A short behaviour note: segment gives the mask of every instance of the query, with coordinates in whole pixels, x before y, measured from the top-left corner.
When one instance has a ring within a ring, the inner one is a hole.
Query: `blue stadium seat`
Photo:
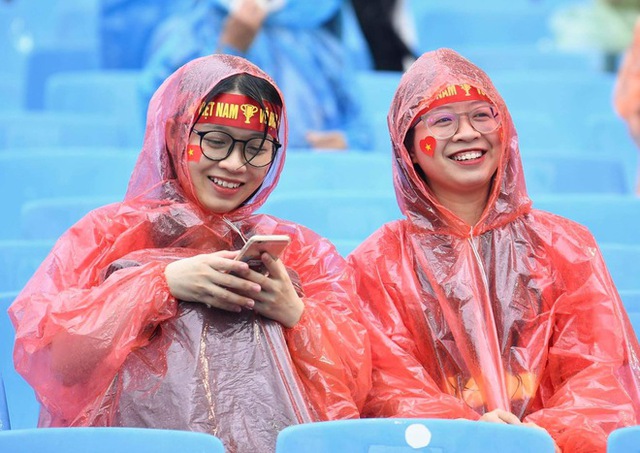
[[[361,70],[356,73],[355,82],[362,96],[361,102],[365,117],[369,118],[373,135],[373,151],[382,153],[390,156],[391,148],[389,134],[387,123],[387,116],[392,100],[403,73],[394,71],[381,71],[371,70],[367,71]]]
[[[100,70],[98,71],[84,71],[64,72],[53,75],[48,79],[45,95],[45,110],[50,111],[76,113],[97,114],[105,118],[118,118],[121,130],[128,132],[127,142],[136,145],[141,145],[144,133],[146,106],[141,105],[142,101],[139,90],[140,71],[130,70]]]
[[[114,201],[122,198],[126,190],[130,176],[138,154],[118,149],[106,148],[102,149],[88,147],[62,151],[57,148],[30,150],[17,148],[5,153],[0,153],[0,193],[5,194],[3,201],[3,215],[7,218],[15,221],[3,222],[0,228],[0,239],[19,239],[21,226],[19,220],[22,205],[27,201],[48,197],[81,196],[96,196],[113,197]]]
[[[284,168],[273,194],[283,194],[305,190],[367,190],[394,193],[390,153],[384,154],[350,150],[346,152],[288,152]]]
[[[640,426],[632,426],[630,427],[620,428],[613,431],[610,434],[607,441],[607,453],[636,453],[640,452]]]
[[[620,296],[633,328],[637,337],[640,338],[640,289],[635,289],[631,290],[620,290],[619,293]]]
[[[44,240],[40,241],[18,240],[0,240],[0,292],[20,290],[26,283],[48,254],[53,245],[53,241]]]
[[[625,307],[628,312],[633,312],[640,313],[640,289],[635,289],[631,290],[619,290],[619,294]]]
[[[0,372],[3,378],[10,421],[12,429],[22,429],[35,428],[37,424],[40,406],[31,387],[16,371],[13,364],[13,349],[15,333],[7,312],[8,308],[18,294],[17,292],[0,293]],[[1,448],[0,451],[8,451]]]
[[[354,80],[357,85],[360,92],[364,94],[364,99],[361,100],[363,109],[366,114],[387,114],[393,97],[403,73],[394,71],[361,70],[356,72]]]
[[[13,301],[18,294],[18,291],[11,291],[7,292],[0,292],[0,373],[8,367],[13,368],[13,361],[12,357],[14,340],[14,330],[7,311]]]
[[[456,48],[467,46],[490,46],[512,44],[536,46],[548,41],[551,35],[548,25],[548,15],[547,11],[530,8],[525,9],[467,8],[452,8],[449,3],[444,7],[431,9],[420,17],[414,16],[418,41],[417,48],[419,53],[443,47]]]
[[[276,453],[332,453],[336,452],[365,453],[370,452],[421,453],[499,453],[515,452],[522,453],[551,453],[555,451],[553,440],[544,430],[521,426],[464,420],[386,418],[332,421],[302,424],[290,426],[282,430],[278,436],[276,448]]]
[[[623,291],[635,290],[640,292],[640,239],[637,244],[601,243],[600,248],[603,255],[609,271],[618,290]]]
[[[6,399],[5,391],[4,386],[4,381],[2,376],[2,372],[0,370],[0,431],[8,430],[11,429],[8,407]]]
[[[465,46],[458,46],[456,50],[491,76],[500,71],[580,71],[584,72],[597,71],[600,63],[600,55],[592,55],[585,53],[569,53],[539,46],[533,46],[529,44],[520,44],[507,43],[503,44],[479,46],[475,45]]]
[[[592,112],[586,111],[582,115],[554,113],[543,110],[510,110],[518,133],[520,148],[523,158],[534,157],[568,157],[580,159],[594,157],[622,161],[627,187],[635,187],[637,176],[638,149],[626,128],[626,124],[611,111]]]
[[[385,223],[402,217],[394,192],[374,192],[363,189],[355,191],[335,190],[299,191],[295,193],[272,195],[259,211],[299,223],[311,229],[330,240],[351,240],[362,241],[377,229]]]
[[[615,80],[614,75],[593,71],[594,72],[547,70],[549,71],[501,71],[491,75],[492,81],[503,98],[511,111],[528,111],[541,112],[551,116],[554,122],[561,126],[571,126],[572,122],[581,121],[579,125],[584,125],[583,120],[591,114],[598,114],[611,111],[611,98]]]
[[[97,47],[87,47],[83,42],[76,42],[63,46],[45,47],[37,46],[27,55],[24,93],[26,97],[24,103],[25,107],[30,110],[43,110],[46,85],[49,77],[56,73],[67,71],[88,70],[100,68],[99,53]]]
[[[65,231],[93,209],[117,201],[112,197],[59,197],[38,199],[26,202],[22,207],[20,216],[21,230],[21,237],[28,240],[54,240],[60,237]]]
[[[7,75],[0,73],[0,99],[3,99],[0,103],[0,111],[16,112],[23,109],[23,81],[21,76]]]
[[[347,239],[341,239],[333,239],[332,242],[335,246],[337,250],[343,257],[347,257],[347,255],[357,248],[358,245],[362,242],[361,240]]]
[[[637,231],[640,224],[640,197],[630,196],[600,194],[576,195],[538,196],[533,198],[535,208],[551,212],[571,219],[589,228],[591,232],[599,243],[612,242],[628,244],[639,244]]]
[[[533,197],[545,194],[587,194],[592,193],[625,195],[633,193],[634,188],[628,184],[625,165],[623,160],[614,156],[572,155],[548,152],[547,154],[524,154],[522,158],[528,193]]]
[[[128,147],[140,145],[139,138],[133,135],[118,117],[107,117],[103,115],[69,112],[20,111],[18,112],[0,112],[0,149],[14,148],[64,146],[69,147],[85,147],[93,145],[99,147]]]
[[[141,428],[76,428],[67,428],[25,429],[4,431],[0,432],[0,451],[16,453],[84,453],[88,452],[97,453],[180,453],[184,452],[199,453],[224,453],[224,447],[220,439],[212,435],[198,432]]]

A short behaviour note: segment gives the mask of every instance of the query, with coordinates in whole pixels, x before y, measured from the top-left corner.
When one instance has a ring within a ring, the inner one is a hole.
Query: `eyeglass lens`
[[[444,111],[438,112],[428,113],[422,117],[426,126],[431,133],[437,138],[443,139],[452,137],[458,130],[461,116],[467,116],[472,127],[477,131],[481,133],[489,133],[494,131],[498,128],[500,121],[498,114],[494,107],[490,106],[481,106],[467,113],[457,113]]]
[[[198,133],[203,154],[211,160],[218,161],[224,160],[231,154],[237,142],[242,143],[242,147],[243,157],[246,163],[256,167],[262,167],[270,164],[272,160],[277,147],[276,143],[268,139],[258,138],[254,138],[247,140],[237,140],[227,133],[220,131],[211,131],[204,133]]]

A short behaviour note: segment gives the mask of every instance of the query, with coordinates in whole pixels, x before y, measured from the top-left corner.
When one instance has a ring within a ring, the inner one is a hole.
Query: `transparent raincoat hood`
[[[241,207],[222,216],[205,211],[197,202],[184,155],[196,108],[215,85],[232,74],[247,73],[269,80],[268,76],[242,58],[218,55],[193,60],[172,74],[157,91],[149,105],[146,134],[124,201],[93,210],[63,235],[9,310],[16,329],[15,366],[34,388],[42,406],[40,426],[136,426],[204,431],[221,437],[229,452],[273,451],[277,432],[285,426],[306,421],[358,417],[370,382],[370,362],[368,338],[351,307],[356,296],[343,259],[329,242],[299,225],[266,215],[254,214],[274,188],[285,161],[287,122],[284,108],[281,116],[280,139],[283,143],[261,188]],[[170,294],[163,272],[168,261],[219,250],[237,250],[244,244],[238,230],[247,238],[255,234],[289,234],[293,240],[281,258],[306,308],[299,323],[291,330],[247,310],[237,315],[196,303],[177,301]]]
[[[552,214],[532,209],[526,191],[516,133],[506,105],[485,73],[452,50],[442,49],[421,56],[402,78],[387,116],[393,145],[393,167],[396,196],[406,218],[381,227],[348,257],[349,264],[357,271],[358,287],[370,325],[374,363],[374,386],[363,415],[370,416],[398,416],[478,419],[479,415],[495,409],[509,410],[525,421],[532,421],[547,429],[566,452],[604,451],[607,434],[614,428],[636,423],[640,400],[638,390],[638,344],[593,236],[584,227]],[[485,211],[472,228],[438,202],[415,170],[403,141],[419,112],[447,85],[467,83],[486,92],[501,115],[501,155]]]

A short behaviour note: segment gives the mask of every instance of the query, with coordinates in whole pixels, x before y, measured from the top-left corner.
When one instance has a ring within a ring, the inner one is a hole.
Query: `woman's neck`
[[[438,201],[445,207],[451,211],[462,220],[470,226],[475,226],[484,212],[490,191],[480,191],[466,194],[436,194]]]

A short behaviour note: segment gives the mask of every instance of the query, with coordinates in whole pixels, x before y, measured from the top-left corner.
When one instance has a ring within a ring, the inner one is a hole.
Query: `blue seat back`
[[[528,193],[532,197],[547,194],[586,194],[591,193],[618,194],[622,195],[633,193],[633,188],[628,185],[624,161],[615,157],[601,156],[549,154],[545,155],[523,155],[523,164]]]
[[[601,243],[600,247],[608,269],[613,279],[618,291],[640,291],[640,241],[635,244],[607,243]]]
[[[0,149],[5,150],[9,148],[21,149],[33,147],[46,148],[54,146],[67,147],[121,147],[137,146],[141,144],[139,134],[134,135],[118,117],[75,112],[25,111],[17,112],[0,112]]]
[[[281,195],[311,190],[335,191],[342,190],[368,190],[376,192],[394,192],[392,177],[391,159],[390,154],[383,154],[351,150],[345,153],[339,152],[292,152],[288,153],[285,165],[273,194]]]
[[[534,208],[551,212],[571,219],[589,228],[591,232],[599,243],[611,242],[615,243],[638,244],[637,228],[640,223],[640,198],[632,196],[590,194],[588,195],[574,195],[542,196],[534,197]]]
[[[37,427],[40,406],[31,387],[16,371],[13,364],[13,348],[15,340],[15,333],[7,311],[9,306],[17,296],[17,292],[0,293],[0,373],[3,378],[9,417],[12,429],[25,429]],[[0,451],[12,451],[3,449],[0,445]]]
[[[277,440],[276,453],[331,453],[338,452],[361,453],[383,452],[404,453],[528,453],[551,453],[555,451],[553,441],[546,431],[529,427],[464,420],[406,419],[362,419],[312,423],[290,426],[281,431]]]
[[[362,241],[385,223],[402,217],[394,193],[386,192],[368,192],[360,190],[357,191],[300,191],[296,193],[272,195],[259,211],[296,222],[310,228],[319,234],[331,240],[351,240]]]
[[[0,431],[8,430],[11,429],[8,407],[6,397],[5,395],[4,380],[2,376],[2,372],[0,370]]]
[[[45,109],[52,112],[80,113],[118,119],[119,130],[128,132],[123,140],[134,145],[141,145],[144,133],[146,106],[142,106],[142,100],[139,89],[140,72],[131,70],[96,70],[92,71],[82,71],[64,72],[51,76],[47,83],[45,95]]]
[[[54,148],[39,150],[18,150],[8,153],[0,153],[0,191],[7,195],[3,201],[3,211],[7,218],[18,219],[23,204],[27,201],[43,198],[74,196],[97,196],[112,197],[113,202],[123,198],[137,155],[133,153],[106,148],[99,149],[81,148],[63,151]],[[0,238],[9,238],[16,239],[20,237],[20,222],[4,222],[0,227]]]
[[[143,428],[77,428],[22,429],[0,432],[0,451],[16,453],[84,453],[88,452],[97,453],[176,453],[180,452],[201,453],[224,453],[224,447],[220,439],[212,435],[187,431],[167,430]]]
[[[53,245],[54,241],[44,240],[40,241],[20,240],[0,240],[0,292],[21,290],[26,283],[40,265],[51,249]]]
[[[607,453],[640,453],[640,426],[632,426],[630,427],[620,428],[612,431],[607,440]]]
[[[64,197],[39,199],[26,202],[22,207],[20,216],[21,230],[21,237],[27,240],[54,240],[58,238],[70,227],[92,210],[115,201],[113,197]]]

